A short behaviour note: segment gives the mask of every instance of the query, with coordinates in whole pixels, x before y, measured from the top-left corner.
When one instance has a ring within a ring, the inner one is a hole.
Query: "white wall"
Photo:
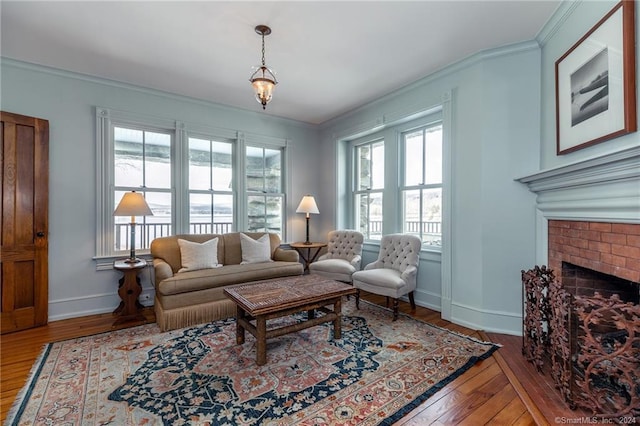
[[[415,302],[422,305],[442,309],[443,317],[471,327],[517,334],[521,331],[521,307],[520,270],[534,263],[534,196],[522,185],[513,181],[521,171],[537,167],[538,162],[540,82],[539,76],[540,52],[536,43],[525,43],[480,53],[342,117],[321,125],[321,136],[323,164],[334,164],[341,146],[339,140],[373,127],[392,123],[404,114],[409,115],[441,103],[451,92],[451,116],[450,141],[452,153],[451,214],[452,237],[450,242],[450,270],[441,271],[441,260],[438,254],[425,252],[421,258]],[[334,168],[324,170],[321,196],[323,204],[330,204],[337,213],[333,220],[323,217],[323,228],[350,224],[336,207],[345,197],[344,171]],[[363,263],[374,259],[378,247],[367,245]]]
[[[120,274],[112,270],[97,271],[95,262],[96,198],[96,156],[95,106],[104,107],[193,123],[288,139],[291,141],[291,175],[292,189],[287,198],[287,213],[290,219],[288,241],[303,240],[305,233],[304,215],[295,214],[295,208],[304,194],[315,191],[320,171],[315,160],[318,155],[316,128],[303,123],[271,117],[263,113],[256,102],[256,112],[245,111],[135,87],[3,59],[1,65],[2,110],[50,120],[49,255],[49,319],[53,320],[111,311],[118,305],[117,280]],[[143,296],[149,297],[148,304],[153,300],[150,269],[142,274]],[[247,91],[238,96],[253,96],[249,85]]]
[[[546,169],[558,167],[634,147],[640,145],[640,137],[637,132],[604,142],[560,156],[556,155],[556,117],[555,88],[555,62],[580,39],[616,5],[618,1],[602,0],[598,1],[564,2],[537,37],[542,49],[542,59],[541,148],[541,158],[540,169]],[[636,19],[636,74],[640,68],[640,48],[638,42],[640,34],[640,26]],[[636,79],[636,98],[640,99],[638,95],[640,87]],[[638,14],[638,5],[636,1],[636,18]],[[640,107],[636,110],[640,114]]]

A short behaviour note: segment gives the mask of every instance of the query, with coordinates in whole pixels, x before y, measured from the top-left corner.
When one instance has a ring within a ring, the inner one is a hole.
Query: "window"
[[[355,172],[353,198],[355,228],[362,232],[365,238],[369,240],[380,240],[382,235],[383,213],[384,165],[384,140],[379,140],[354,146],[354,168]]]
[[[114,210],[126,192],[135,191],[143,193],[152,211],[152,216],[136,217],[136,249],[140,255],[148,251],[152,241],[157,237],[180,234],[217,233],[240,231],[264,231],[278,233],[284,240],[285,228],[285,190],[286,140],[258,134],[247,134],[236,131],[195,124],[188,125],[174,120],[100,108],[96,108],[96,168],[97,172],[96,187],[96,259],[127,255],[130,248],[130,217],[113,217]],[[98,269],[112,268],[110,260],[98,260]],[[237,197],[238,192],[247,196]]]
[[[150,245],[150,241],[159,236],[172,234],[172,213],[171,150],[172,134],[168,132],[120,126],[113,126],[113,165],[113,179],[114,183],[112,195],[113,205],[117,206],[125,192],[134,191],[142,192],[154,215],[136,218],[136,239],[135,243],[137,249],[147,249]],[[130,217],[114,217],[113,252],[125,251],[130,249]]]
[[[254,232],[273,232],[283,238],[284,220],[284,198],[282,169],[283,161],[283,149],[277,149],[253,146],[247,146],[245,162],[245,186],[247,197],[247,230]]]
[[[442,124],[438,123],[405,132],[401,136],[401,144],[403,152],[403,184],[401,188],[402,198],[402,232],[419,236],[425,245],[440,246],[442,243],[442,168],[443,150],[442,135]]]
[[[188,141],[189,157],[188,182],[189,196],[189,233],[197,234],[202,233],[214,233],[218,234],[232,232],[234,223],[234,195],[232,182],[233,172],[233,146],[232,142],[226,142],[194,137],[189,137]]]

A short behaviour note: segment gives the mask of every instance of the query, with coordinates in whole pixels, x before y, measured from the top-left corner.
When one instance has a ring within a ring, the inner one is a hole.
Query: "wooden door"
[[[48,121],[0,111],[0,170],[1,211],[0,268],[1,286],[0,299],[1,311],[0,315],[1,333],[5,333],[46,324],[48,317]]]

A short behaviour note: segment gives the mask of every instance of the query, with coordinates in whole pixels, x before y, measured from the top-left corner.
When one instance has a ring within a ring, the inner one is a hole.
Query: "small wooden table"
[[[307,272],[309,271],[309,264],[314,262],[317,258],[322,248],[326,247],[328,243],[315,242],[311,242],[308,244],[304,242],[294,242],[289,245],[296,250],[302,258],[304,263],[304,271]],[[315,252],[312,253],[311,249],[315,249]]]
[[[140,311],[143,306],[138,302],[138,297],[142,291],[139,274],[147,265],[146,259],[137,259],[136,263],[129,263],[124,260],[118,260],[114,262],[113,268],[122,272],[123,276],[119,281],[119,286],[118,293],[121,299],[119,306],[112,312],[120,317],[112,324],[115,326],[128,322],[139,321],[146,321],[145,317]]]
[[[325,322],[333,322],[333,337],[337,339],[341,338],[341,300],[343,296],[355,294],[356,289],[350,285],[313,275],[303,275],[262,281],[252,284],[228,288],[224,290],[225,295],[236,304],[236,344],[243,344],[245,340],[245,330],[249,331],[257,340],[257,350],[256,361],[257,365],[266,365],[266,343],[267,339],[287,334],[318,325]],[[267,320],[294,314],[303,311],[307,311],[307,320],[298,323],[277,328],[267,329],[266,324]],[[321,311],[325,314],[316,318],[315,310]],[[326,307],[333,304],[333,311]],[[255,320],[255,325],[250,322]]]

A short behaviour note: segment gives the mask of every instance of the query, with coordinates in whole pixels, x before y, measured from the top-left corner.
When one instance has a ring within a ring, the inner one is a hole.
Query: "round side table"
[[[322,248],[326,247],[328,243],[315,242],[311,242],[308,244],[304,242],[294,242],[289,245],[296,250],[300,255],[304,263],[304,272],[307,273],[309,272],[309,265],[315,261],[319,254]],[[313,248],[316,252],[311,252]]]
[[[146,321],[145,316],[141,312],[142,306],[138,300],[138,297],[142,290],[139,274],[147,265],[146,259],[136,259],[136,263],[130,263],[124,260],[118,260],[114,262],[113,268],[123,273],[123,277],[119,281],[119,286],[118,293],[121,299],[119,306],[112,312],[120,317],[112,324],[115,326],[129,322],[134,322]]]

